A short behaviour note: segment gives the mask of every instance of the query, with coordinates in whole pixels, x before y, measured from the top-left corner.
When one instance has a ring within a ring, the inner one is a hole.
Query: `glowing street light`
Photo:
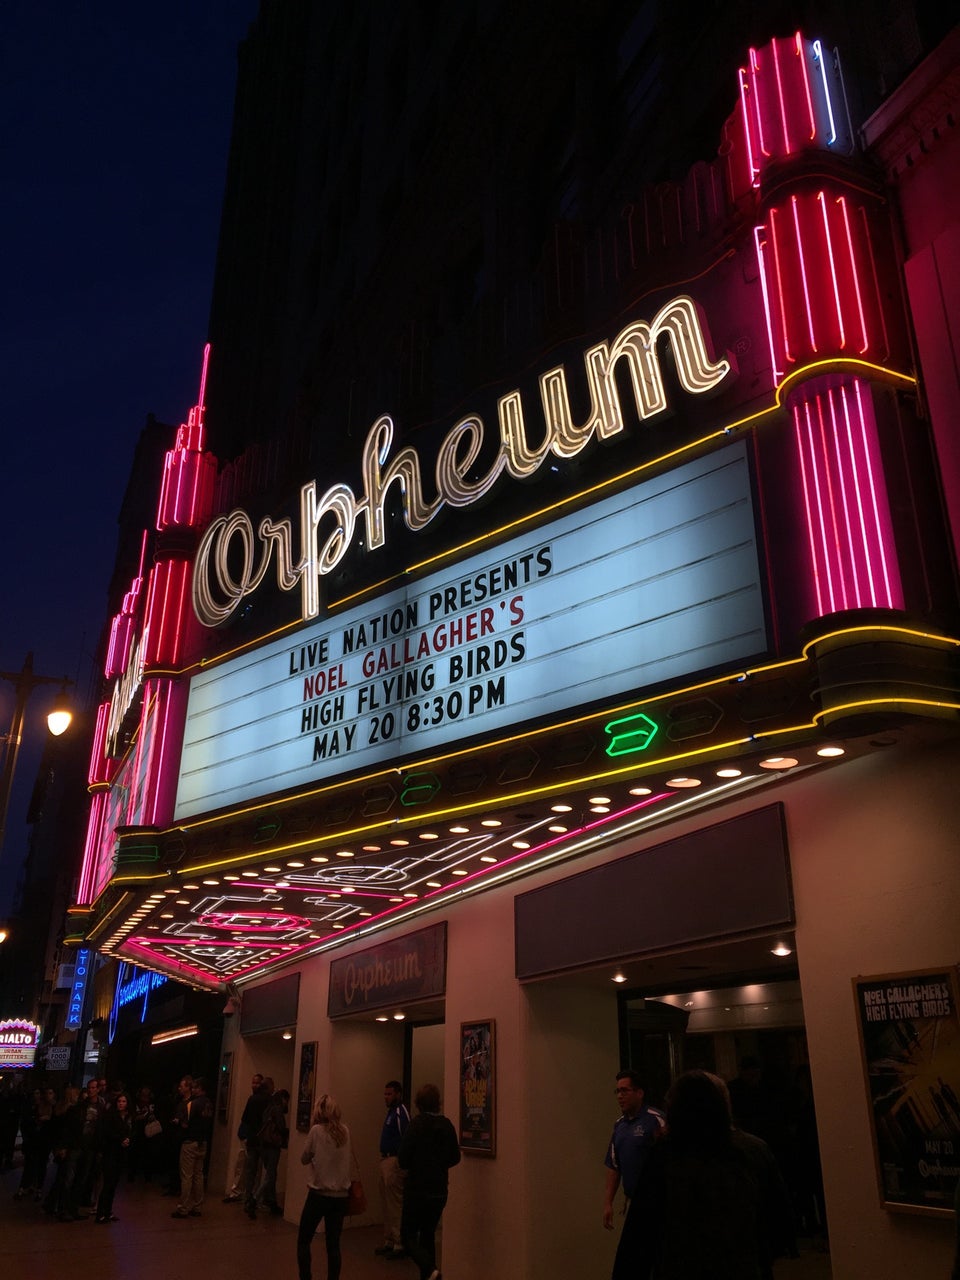
[[[48,728],[55,737],[61,735],[69,726],[72,716],[65,704],[66,686],[74,683],[65,677],[53,677],[34,674],[33,668],[33,654],[28,652],[20,672],[0,671],[0,679],[13,683],[16,689],[16,698],[9,731],[3,740],[3,763],[0,775],[0,855],[2,855],[7,816],[13,781],[23,734],[24,719],[27,700],[34,689],[40,685],[59,684],[61,688],[56,705],[47,718]]]

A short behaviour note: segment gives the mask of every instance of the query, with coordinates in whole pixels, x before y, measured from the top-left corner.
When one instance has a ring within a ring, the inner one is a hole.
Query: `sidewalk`
[[[296,1227],[282,1218],[261,1214],[251,1222],[239,1204],[223,1204],[219,1196],[206,1199],[201,1218],[171,1220],[177,1198],[162,1196],[157,1185],[120,1183],[113,1208],[119,1220],[108,1225],[97,1225],[92,1218],[64,1224],[46,1215],[33,1199],[14,1200],[22,1169],[0,1173],[0,1274],[6,1277],[29,1276],[31,1280],[186,1280],[264,1280],[268,1277],[296,1278]],[[373,1255],[383,1236],[377,1226],[344,1230],[342,1241],[344,1280],[417,1280],[417,1271],[412,1261],[386,1262]],[[326,1268],[322,1235],[313,1243],[314,1280],[324,1280]]]
[[[64,1224],[46,1215],[33,1199],[13,1200],[22,1175],[19,1167],[0,1175],[0,1274],[4,1277],[29,1276],[31,1280],[194,1280],[296,1280],[296,1227],[285,1219],[261,1214],[251,1223],[238,1203],[224,1205],[219,1196],[207,1198],[200,1218],[171,1220],[176,1197],[162,1196],[157,1185],[120,1183],[114,1206],[119,1221],[105,1226],[95,1224],[93,1218]],[[346,1228],[342,1238],[343,1280],[417,1280],[417,1269],[411,1261],[388,1262],[373,1255],[382,1238],[380,1227]],[[830,1256],[805,1242],[801,1258],[780,1260],[775,1267],[777,1280],[831,1280]],[[326,1265],[322,1236],[313,1242],[313,1280],[326,1280]],[[577,1280],[581,1278],[557,1276],[557,1280]]]

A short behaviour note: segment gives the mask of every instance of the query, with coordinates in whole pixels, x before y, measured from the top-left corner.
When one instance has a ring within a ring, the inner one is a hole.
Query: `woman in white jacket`
[[[309,1166],[307,1196],[301,1215],[297,1243],[297,1257],[300,1280],[311,1280],[311,1242],[320,1222],[324,1221],[328,1280],[339,1280],[341,1268],[340,1240],[352,1175],[352,1147],[349,1130],[342,1121],[340,1108],[330,1094],[324,1094],[320,1099],[301,1159],[302,1163]]]

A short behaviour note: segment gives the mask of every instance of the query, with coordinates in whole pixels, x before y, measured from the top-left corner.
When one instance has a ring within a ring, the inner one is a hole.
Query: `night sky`
[[[0,670],[16,672],[32,649],[36,672],[68,676],[88,690],[116,545],[117,517],[136,441],[148,413],[176,426],[196,400],[208,312],[236,79],[237,48],[256,15],[259,0],[3,0],[0,10],[0,66],[2,287],[0,291],[0,490],[5,530],[0,586]],[[30,700],[0,873],[0,919],[9,908],[11,882],[26,848],[25,812],[39,761],[49,694],[38,688]],[[0,734],[6,734],[13,705],[13,685],[0,680]]]

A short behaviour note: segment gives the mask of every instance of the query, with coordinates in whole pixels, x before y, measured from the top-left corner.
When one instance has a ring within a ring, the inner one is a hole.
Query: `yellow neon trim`
[[[808,642],[802,650],[804,658],[808,658],[811,649],[825,641],[850,635],[878,633],[889,633],[926,640],[947,646],[960,647],[960,641],[951,637],[900,626],[883,624],[863,624],[829,632]]]
[[[466,749],[410,761],[401,769],[396,766],[360,776],[346,782],[340,780],[281,799],[266,799],[215,815],[179,822],[164,830],[161,834],[183,833],[253,813],[264,813],[270,809],[292,804],[350,787],[368,785],[380,780],[396,780],[413,769],[424,769],[480,751],[493,751],[527,739],[551,735],[560,731],[604,720],[627,711],[682,697],[708,689],[740,682],[747,678],[803,664],[806,657],[782,660],[758,667],[744,669],[689,686],[617,705],[586,716],[580,716],[545,727],[530,729]],[[648,767],[645,763],[632,768]]]
[[[954,711],[960,711],[960,703],[947,702],[925,699],[892,696],[885,698],[868,699],[835,705],[814,714],[814,720],[819,721],[826,716],[832,716],[845,711],[880,706],[886,707],[892,710],[901,707],[923,706]]]
[[[755,740],[755,734],[745,737],[669,756],[660,757],[638,766],[637,762],[617,768],[566,779],[548,785],[492,797],[488,795],[472,801],[459,801],[444,808],[418,810],[328,834],[313,836],[285,844],[273,845],[214,861],[182,867],[177,874],[196,874],[226,866],[236,866],[245,861],[261,861],[265,858],[283,856],[297,850],[326,847],[349,842],[366,834],[381,831],[394,833],[448,817],[463,816],[472,812],[512,804],[521,801],[569,791],[572,786],[583,787],[628,776],[634,777],[658,770],[668,765],[721,754],[748,745]]]
[[[124,906],[128,899],[132,899],[135,896],[131,893],[124,893],[102,919],[87,936],[87,940],[91,941],[104,931],[109,924],[111,920]]]

